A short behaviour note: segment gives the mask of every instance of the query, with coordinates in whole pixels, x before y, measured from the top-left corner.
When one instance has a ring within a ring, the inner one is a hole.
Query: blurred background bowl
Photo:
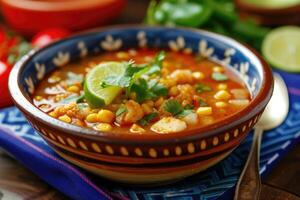
[[[23,35],[30,36],[43,29],[51,27],[61,27],[72,31],[76,31],[101,25],[105,24],[115,18],[120,14],[126,3],[126,0],[1,0],[1,7],[4,18],[10,26]]]
[[[244,0],[235,0],[235,3],[238,10],[242,18],[251,18],[253,19],[260,24],[264,25],[273,26],[281,25],[294,24],[300,24],[300,4],[292,4],[289,6],[282,7],[278,7],[274,6],[274,7],[261,6],[254,4],[252,4]]]

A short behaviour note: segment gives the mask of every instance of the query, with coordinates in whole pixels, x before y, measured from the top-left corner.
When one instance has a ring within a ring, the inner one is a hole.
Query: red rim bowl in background
[[[43,29],[51,27],[59,27],[74,31],[85,29],[105,24],[115,18],[120,14],[126,3],[126,0],[56,0],[52,1],[48,0],[43,1],[39,0],[1,0],[1,5],[2,13],[7,23],[18,32],[27,36],[30,36]]]

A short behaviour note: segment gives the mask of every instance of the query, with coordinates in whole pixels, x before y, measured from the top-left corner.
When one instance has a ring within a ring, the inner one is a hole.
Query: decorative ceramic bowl
[[[242,141],[258,120],[271,96],[273,87],[272,71],[257,53],[243,45],[227,37],[201,30],[158,27],[136,26],[124,26],[122,27],[111,27],[81,34],[52,44],[42,49],[31,52],[20,60],[13,69],[10,76],[9,85],[11,94],[16,104],[31,124],[57,153],[67,160],[87,170],[106,178],[123,182],[149,184],[176,180],[200,172],[217,163],[233,151]],[[82,128],[62,122],[47,115],[34,106],[31,99],[31,95],[39,81],[56,68],[86,56],[119,49],[141,47],[170,48],[177,51],[190,51],[223,64],[233,69],[247,85],[252,94],[253,98],[248,106],[236,114],[224,120],[197,130],[183,133],[179,132],[171,134],[155,135],[110,134]]]
[[[126,4],[126,0],[50,0],[0,0],[2,13],[7,23],[16,30],[24,35],[30,36],[43,29],[57,27],[62,27],[72,31],[75,31],[93,27],[105,24],[119,15]]]

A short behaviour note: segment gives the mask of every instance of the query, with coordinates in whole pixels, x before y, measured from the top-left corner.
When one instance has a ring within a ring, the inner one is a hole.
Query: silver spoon
[[[255,125],[254,132],[253,140],[250,152],[247,161],[241,174],[235,190],[235,195],[234,200],[255,200],[259,199],[260,192],[261,186],[261,180],[259,172],[259,166],[260,148],[262,133],[267,130],[272,129],[280,125],[285,119],[288,113],[289,109],[289,102],[288,91],[285,83],[283,79],[278,74],[274,74],[274,90],[271,99],[261,117],[257,124]]]

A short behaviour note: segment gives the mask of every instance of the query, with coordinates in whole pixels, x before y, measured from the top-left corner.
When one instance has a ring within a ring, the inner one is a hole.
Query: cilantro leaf
[[[77,96],[79,95],[72,95],[66,98],[61,100],[59,103],[64,104],[68,104],[72,102],[76,102],[80,103],[78,101],[82,102],[80,101],[83,100],[84,96],[83,95]]]
[[[190,104],[187,105],[183,108],[186,110],[193,109],[194,107],[194,105]]]
[[[126,108],[125,106],[120,106],[116,112],[116,116],[119,116],[128,110]]]
[[[183,108],[183,107],[177,100],[173,99],[171,99],[164,103],[164,110],[170,113],[174,116],[181,117],[183,117],[190,114],[194,112],[191,108],[187,107],[188,108]]]
[[[176,116],[180,117],[184,117],[194,112],[194,111],[190,109],[185,109],[187,110],[184,110]]]
[[[166,55],[164,51],[159,52],[155,57],[154,60],[150,65],[147,73],[149,75],[153,74],[158,73],[160,72],[162,68],[163,60],[165,59]]]
[[[174,116],[178,115],[179,114],[184,111],[184,109],[180,103],[176,100],[174,99],[173,99],[166,101],[164,104],[164,110],[170,113]]]
[[[198,83],[198,85],[197,83],[195,87],[196,91],[196,92],[201,93],[208,91],[212,91],[212,88],[202,83]]]
[[[211,77],[213,78],[211,79],[214,79],[216,81],[224,81],[228,80],[228,77],[224,74],[218,72],[214,72]]]
[[[149,89],[147,81],[144,79],[140,79],[139,82],[134,83],[132,86],[131,90],[135,92],[136,94],[136,100],[140,103],[146,100],[149,100],[157,97],[158,96]]]
[[[167,96],[168,94],[168,90],[164,85],[157,83],[157,84],[150,88],[153,93],[158,96]]]
[[[141,75],[150,75],[155,74],[160,72],[162,67],[162,63],[165,58],[165,52],[161,52],[156,55],[156,56],[153,61],[149,64],[142,64],[138,65],[136,64],[132,61],[125,63],[126,67],[125,73],[121,75],[111,76],[105,78],[101,85],[104,88],[108,86],[116,86],[127,89],[126,90],[126,94],[128,97],[132,90],[135,90],[139,95],[139,100],[142,101],[151,97],[155,95],[154,92],[158,94],[155,94],[160,96],[162,95],[166,95],[166,89],[165,89],[160,85],[156,85],[153,89],[155,90],[150,93],[145,95],[147,96],[143,97],[141,96],[145,94],[145,92],[140,92],[144,89],[150,88],[147,85],[139,83],[135,83],[143,76]]]
[[[151,113],[147,115],[146,115],[140,120],[138,122],[140,125],[145,126],[149,124],[149,122],[150,122],[155,118],[159,115],[158,114],[157,112],[152,112],[154,113]]]

